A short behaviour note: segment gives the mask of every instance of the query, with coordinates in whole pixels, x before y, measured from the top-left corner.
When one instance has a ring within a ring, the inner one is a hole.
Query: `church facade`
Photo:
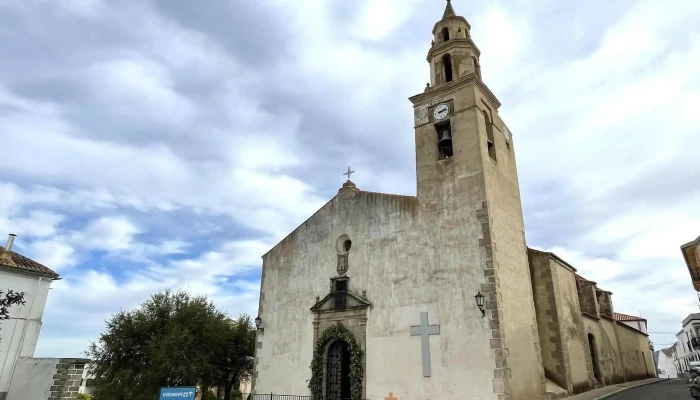
[[[613,315],[610,294],[575,274],[575,269],[551,254],[527,249],[512,135],[498,113],[500,102],[481,80],[480,51],[470,37],[470,24],[455,13],[449,0],[442,19],[433,27],[434,40],[428,54],[432,80],[424,92],[409,98],[414,105],[417,181],[416,197],[362,191],[349,178],[335,197],[264,256],[253,381],[253,393],[307,395],[315,398],[412,400],[439,399],[542,399],[574,393],[614,382],[653,376],[647,336],[633,331],[614,334],[622,329],[607,314]],[[646,351],[647,366],[629,355]]]

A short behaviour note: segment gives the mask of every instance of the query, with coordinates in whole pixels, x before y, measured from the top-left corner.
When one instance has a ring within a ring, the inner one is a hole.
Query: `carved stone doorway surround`
[[[366,334],[367,308],[371,306],[365,295],[361,296],[347,289],[349,281],[348,277],[333,277],[331,281],[331,291],[327,296],[317,302],[310,310],[315,314],[313,322],[314,332],[313,349],[316,349],[317,344],[324,331],[336,325],[341,325],[351,332],[363,353],[366,351]],[[366,390],[366,374],[363,374],[362,387],[362,398],[365,398]],[[366,357],[362,357],[362,368],[366,373]],[[324,375],[323,380],[323,393],[325,393],[325,386],[326,380]],[[325,360],[323,360],[323,372],[325,376]],[[335,287],[343,287],[338,292]],[[338,285],[342,281],[346,282]]]

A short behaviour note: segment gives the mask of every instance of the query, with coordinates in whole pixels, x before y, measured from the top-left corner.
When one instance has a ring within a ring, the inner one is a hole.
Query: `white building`
[[[9,309],[10,320],[0,321],[0,334],[2,338],[0,342],[0,400],[6,399],[10,381],[14,373],[17,360],[21,357],[33,357],[42,324],[42,318],[51,282],[60,278],[54,271],[30,259],[12,251],[14,235],[10,235],[6,247],[0,246],[0,289],[4,292],[11,290],[25,293],[25,304],[14,306]]]
[[[685,318],[682,323],[683,329],[676,334],[676,338],[678,342],[676,345],[677,366],[680,371],[685,371],[689,369],[691,365],[690,362],[700,362],[700,313],[694,313]]]
[[[663,349],[656,352],[658,356],[657,367],[658,378],[678,378],[678,374],[677,367],[675,359],[675,351],[674,347],[668,347],[670,348]]]
[[[648,334],[647,329],[647,320],[641,317],[634,316],[620,313],[612,313],[615,320],[626,325],[635,329],[645,334]]]

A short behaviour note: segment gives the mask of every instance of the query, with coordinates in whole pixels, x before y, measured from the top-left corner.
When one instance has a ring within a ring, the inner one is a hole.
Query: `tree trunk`
[[[224,400],[231,400],[232,384],[227,382],[224,388]]]

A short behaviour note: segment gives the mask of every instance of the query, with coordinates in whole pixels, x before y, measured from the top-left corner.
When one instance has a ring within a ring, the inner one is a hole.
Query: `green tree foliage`
[[[231,355],[239,351],[248,351],[244,356],[252,358],[254,346],[239,345],[235,334],[237,325],[204,296],[194,297],[185,292],[165,292],[154,295],[136,310],[120,312],[107,321],[107,330],[99,336],[98,343],[92,343],[86,354],[92,361],[91,366],[95,379],[95,389],[91,397],[96,400],[157,400],[159,387],[174,386],[199,386],[205,391],[213,385],[223,386],[223,374],[220,369],[228,365],[220,360],[236,360],[243,355]],[[235,372],[244,377],[247,372]]]
[[[91,400],[91,397],[89,395],[82,393],[78,393],[76,397],[77,400]]]
[[[12,290],[8,290],[7,292],[0,291],[0,321],[7,320],[9,319],[9,307],[16,305],[25,305],[24,292],[16,292]]]
[[[249,316],[244,314],[237,319],[229,322],[224,332],[220,345],[223,346],[220,352],[222,357],[217,358],[216,363],[217,374],[215,380],[216,384],[224,388],[224,400],[231,400],[233,394],[240,394],[238,391],[238,385],[243,380],[250,380],[253,366],[253,358],[255,346],[255,329]]]

